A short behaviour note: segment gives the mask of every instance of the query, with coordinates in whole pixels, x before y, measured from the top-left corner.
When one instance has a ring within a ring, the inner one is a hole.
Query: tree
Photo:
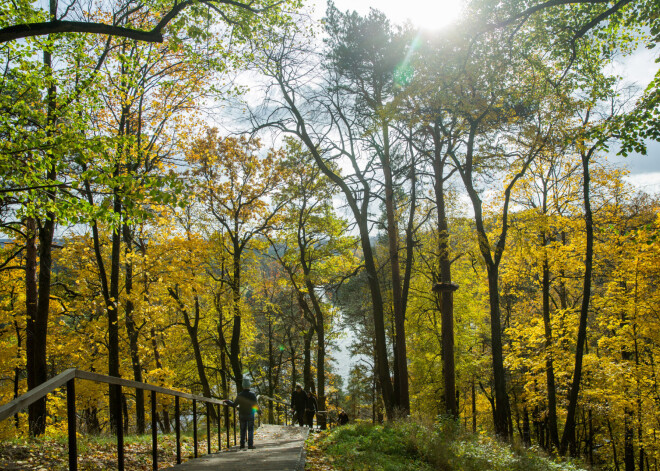
[[[284,203],[273,200],[281,184],[283,176],[280,165],[281,151],[270,149],[265,157],[258,154],[261,146],[258,140],[252,141],[243,136],[239,138],[220,138],[217,129],[207,129],[204,134],[196,138],[191,144],[187,153],[188,162],[192,165],[197,187],[199,201],[206,207],[212,220],[218,224],[226,237],[219,240],[224,244],[219,249],[227,251],[231,258],[228,273],[228,282],[232,291],[231,307],[233,316],[233,323],[229,355],[237,390],[241,390],[243,374],[241,363],[241,322],[242,258],[253,239],[270,231],[277,215]]]
[[[128,38],[138,41],[163,43],[165,34],[172,22],[179,23],[175,26],[186,25],[189,32],[194,35],[202,35],[202,30],[196,26],[196,21],[210,19],[210,10],[225,22],[239,24],[254,14],[264,13],[275,18],[281,10],[282,1],[249,2],[245,3],[227,0],[194,0],[174,1],[148,0],[136,2],[122,1],[114,5],[111,10],[102,12],[96,21],[89,15],[97,12],[85,11],[86,7],[76,0],[61,11],[57,0],[50,0],[50,14],[33,5],[21,4],[17,7],[5,7],[0,25],[0,43],[23,38],[61,33],[88,33]],[[150,23],[136,25],[134,19],[150,16]],[[112,19],[103,21],[103,17]]]
[[[279,238],[271,242],[275,255],[285,270],[295,291],[299,306],[311,323],[316,333],[317,354],[316,358],[318,406],[320,411],[326,411],[326,330],[331,326],[332,312],[328,302],[334,287],[353,272],[357,265],[351,250],[356,241],[344,235],[347,231],[347,223],[335,216],[332,201],[337,190],[313,163],[310,155],[302,150],[300,143],[289,138],[287,142],[288,159],[285,163],[291,176],[290,181],[281,195],[287,203],[282,216],[283,229]],[[321,428],[326,428],[326,415],[318,415]]]

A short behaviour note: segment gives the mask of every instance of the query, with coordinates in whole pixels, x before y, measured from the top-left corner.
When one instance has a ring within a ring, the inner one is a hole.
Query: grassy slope
[[[451,423],[431,424],[422,424],[412,421],[404,421],[384,426],[367,424],[349,425],[333,429],[329,432],[317,434],[307,441],[307,470],[316,471],[380,470],[387,471],[425,471],[429,470],[462,471],[501,471],[535,471],[566,470],[576,471],[581,469],[571,463],[554,461],[531,450],[518,450],[484,435],[478,436],[468,433]]]

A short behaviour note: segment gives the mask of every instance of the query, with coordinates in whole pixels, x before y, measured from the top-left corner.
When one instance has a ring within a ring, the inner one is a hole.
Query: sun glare
[[[339,10],[355,10],[362,14],[367,14],[370,8],[375,8],[386,14],[393,24],[402,24],[408,19],[414,25],[425,30],[438,30],[457,21],[462,13],[463,0],[379,0],[335,0],[335,4]]]

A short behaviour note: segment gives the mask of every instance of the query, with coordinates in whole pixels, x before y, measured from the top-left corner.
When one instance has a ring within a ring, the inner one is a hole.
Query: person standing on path
[[[295,389],[292,395],[291,402],[291,408],[295,414],[295,418],[298,422],[299,426],[303,427],[304,423],[305,413],[307,399],[307,395],[300,384],[296,384]]]
[[[317,399],[314,393],[310,391],[307,394],[305,416],[305,423],[308,427],[313,428],[313,421],[318,409]]]
[[[240,448],[244,450],[247,437],[248,449],[256,449],[253,442],[254,432],[254,423],[255,413],[260,413],[257,402],[257,397],[250,389],[251,384],[249,378],[243,378],[242,383],[243,390],[237,396],[235,401],[225,400],[226,404],[237,407],[239,412],[240,432]]]

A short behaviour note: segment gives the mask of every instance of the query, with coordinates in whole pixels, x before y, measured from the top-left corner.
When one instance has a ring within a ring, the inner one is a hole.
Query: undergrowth
[[[516,448],[485,435],[473,435],[452,421],[441,421],[437,423],[422,423],[411,419],[382,425],[354,424],[336,428],[328,432],[318,434],[308,440],[307,447],[308,462],[306,469],[310,471],[323,471],[327,470],[346,471],[352,470],[413,471],[441,470],[446,471],[556,471],[560,470],[575,471],[581,469],[570,462],[554,460],[533,449]]]

